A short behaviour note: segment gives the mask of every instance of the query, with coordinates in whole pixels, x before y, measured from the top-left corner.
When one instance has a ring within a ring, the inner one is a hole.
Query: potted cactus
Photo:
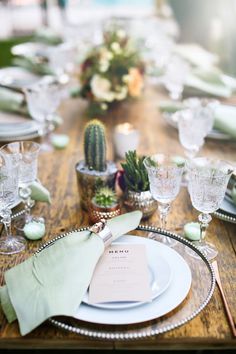
[[[95,195],[92,199],[89,208],[89,216],[92,223],[95,223],[102,219],[109,219],[113,217],[117,216],[121,214],[121,210],[115,193],[111,188],[107,187],[101,187],[103,188],[98,189]]]
[[[99,120],[95,119],[88,123],[85,127],[84,134],[84,160],[80,161],[76,164],[76,172],[81,205],[83,209],[88,210],[89,204],[93,197],[97,189],[103,186],[107,186],[114,189],[117,170],[115,163],[111,161],[106,161],[106,149],[105,128],[103,124]]]
[[[123,177],[122,177],[125,190],[124,203],[129,211],[136,210],[141,210],[143,214],[143,219],[150,217],[157,209],[157,202],[153,198],[150,192],[149,187],[149,182],[147,172],[143,163],[145,156],[138,157],[136,151],[128,151],[125,156],[126,161],[121,164],[124,170]]]

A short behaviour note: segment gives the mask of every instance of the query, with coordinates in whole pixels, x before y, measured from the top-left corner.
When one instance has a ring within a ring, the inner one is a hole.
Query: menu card
[[[136,301],[147,302],[151,301],[152,295],[146,250],[145,245],[139,244],[119,244],[113,245],[106,249],[103,255],[96,266],[90,285],[89,292],[89,303],[117,302]]]

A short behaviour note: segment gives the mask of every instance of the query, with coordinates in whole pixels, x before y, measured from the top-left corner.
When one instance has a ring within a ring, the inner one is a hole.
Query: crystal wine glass
[[[167,218],[170,208],[171,203],[177,196],[179,192],[183,170],[184,166],[177,165],[173,160],[174,159],[170,156],[162,154],[157,154],[152,156],[144,158],[144,164],[147,170],[150,184],[150,190],[153,197],[158,203],[158,209],[160,217],[161,228],[166,229]],[[166,244],[172,247],[176,244],[176,241],[170,238],[161,235],[161,241]]]
[[[14,142],[4,145],[1,149],[2,154],[9,159],[13,160],[18,158],[19,164],[19,196],[24,204],[24,213],[23,217],[17,220],[14,225],[16,229],[22,231],[26,223],[27,223],[33,220],[38,220],[43,221],[43,217],[38,217],[36,218],[31,215],[31,209],[34,204],[31,198],[31,190],[29,186],[37,179],[37,173],[38,157],[40,146],[38,143],[30,141],[21,141],[19,142]]]
[[[189,98],[184,100],[183,102],[185,107],[189,108],[194,111],[195,115],[198,116],[205,121],[205,125],[207,134],[208,134],[212,131],[214,123],[214,116],[216,108],[219,106],[219,101],[215,99],[199,98],[195,97],[191,97]]]
[[[29,112],[33,119],[40,123],[40,134],[44,139],[41,145],[41,151],[52,151],[53,149],[50,140],[50,136],[53,129],[53,115],[56,111],[60,103],[62,96],[62,90],[60,82],[56,78],[48,76],[46,76],[41,80],[36,83],[36,84],[26,88],[24,91],[26,96]]]
[[[185,82],[185,81],[189,71],[189,65],[182,59],[177,56],[172,56],[168,62],[166,68],[164,78],[163,77],[165,87],[170,93],[170,95],[171,99],[176,100],[181,100]]]
[[[184,147],[184,151],[187,158],[190,159],[194,158],[204,143],[204,139],[207,134],[206,123],[204,118],[196,113],[194,109],[187,108],[179,111],[174,114],[174,119],[178,124],[178,130],[180,143]]]
[[[0,239],[0,254],[13,254],[18,253],[25,249],[26,245],[26,241],[23,237],[19,236],[12,235],[11,226],[11,208],[15,206],[19,200],[18,193],[18,175],[19,169],[17,160],[13,161],[3,156],[0,151],[0,215],[5,228],[6,236]]]
[[[220,160],[215,160],[203,157],[198,157],[187,163],[189,179],[188,189],[193,207],[202,213],[198,217],[200,224],[200,239],[196,244],[199,249],[209,260],[213,259],[217,256],[218,252],[214,245],[207,242],[203,238],[205,235],[208,225],[212,219],[210,214],[216,211],[220,206],[223,200],[229,179],[233,171],[233,166],[228,163],[228,162]],[[188,253],[197,259],[198,256],[188,248]]]

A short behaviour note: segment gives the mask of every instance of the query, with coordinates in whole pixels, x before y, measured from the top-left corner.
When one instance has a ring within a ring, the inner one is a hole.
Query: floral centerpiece
[[[104,113],[115,103],[131,98],[135,98],[140,96],[143,88],[143,83],[144,65],[140,58],[139,54],[133,43],[122,29],[104,33],[104,40],[102,45],[93,48],[82,63],[80,76],[81,88],[80,95],[89,101],[89,107],[88,111],[91,116],[96,115],[100,115]]]

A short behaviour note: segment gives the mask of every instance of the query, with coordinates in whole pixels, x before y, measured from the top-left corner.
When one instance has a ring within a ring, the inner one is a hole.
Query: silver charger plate
[[[164,316],[153,320],[131,325],[129,327],[121,325],[107,325],[99,326],[90,322],[83,321],[70,317],[59,317],[48,319],[51,324],[63,330],[94,338],[106,340],[132,340],[150,337],[162,333],[172,330],[187,323],[199,314],[203,310],[210,300],[214,291],[215,285],[215,278],[213,269],[207,258],[192,243],[178,235],[165,230],[150,226],[140,225],[137,229],[142,236],[146,236],[150,233],[158,235],[159,234],[169,237],[178,241],[175,249],[185,260],[190,268],[192,275],[192,282],[190,291],[184,301],[176,308]],[[84,231],[88,228],[80,228],[60,235],[43,245],[36,253],[38,253],[58,240],[69,235],[75,231]],[[189,256],[186,251],[186,247],[191,248],[201,258],[197,259]]]
[[[236,206],[232,200],[230,196],[226,195],[220,207],[213,215],[222,220],[225,221],[233,223],[236,223]]]

